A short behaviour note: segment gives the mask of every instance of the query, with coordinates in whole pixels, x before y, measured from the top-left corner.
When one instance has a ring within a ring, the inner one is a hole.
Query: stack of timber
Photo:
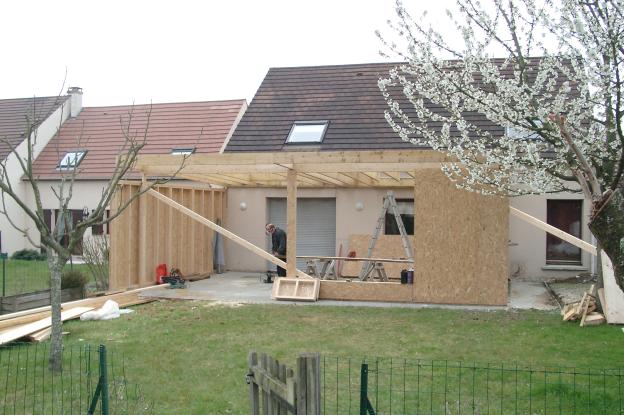
[[[580,301],[574,303],[566,304],[562,311],[563,321],[573,321],[580,320],[580,326],[582,327],[592,325],[599,325],[606,322],[604,315],[596,311],[597,309],[595,285],[592,285],[589,290],[584,293]]]
[[[21,339],[38,342],[45,340],[49,337],[50,333],[51,320],[50,306],[45,306],[34,309],[22,311],[10,314],[0,315],[0,345],[13,341]],[[140,294],[145,291],[155,288],[162,288],[163,285],[138,289],[63,303],[61,317],[62,321],[77,318],[84,312],[102,307],[107,300],[112,300],[118,303],[121,308],[153,301],[156,299],[150,298],[141,298]]]

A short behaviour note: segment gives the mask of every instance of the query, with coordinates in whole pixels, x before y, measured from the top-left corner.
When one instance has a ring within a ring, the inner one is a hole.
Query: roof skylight
[[[286,140],[286,143],[318,143],[322,142],[329,123],[329,121],[307,121],[305,122],[296,122],[294,123]]]
[[[170,155],[181,155],[186,156],[190,155],[194,153],[196,149],[195,147],[188,147],[184,148],[172,148]]]
[[[81,150],[77,151],[71,151],[66,153],[57,166],[57,170],[72,170],[76,168],[81,162],[86,154],[86,150]]]

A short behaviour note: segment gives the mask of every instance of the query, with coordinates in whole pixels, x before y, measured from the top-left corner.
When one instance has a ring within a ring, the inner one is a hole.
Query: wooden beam
[[[595,256],[598,254],[595,246],[559,229],[540,220],[534,217],[511,206],[510,207],[510,213],[514,216],[555,236]]]
[[[346,173],[341,173],[353,179],[358,183],[362,185],[371,186],[375,186],[378,182],[376,179],[364,173],[360,172],[350,172]]]
[[[221,234],[225,237],[242,246],[260,257],[273,263],[274,264],[287,269],[287,263],[272,255],[246,240],[233,233],[180,204],[160,193],[152,189],[150,189],[147,194],[152,196],[176,210],[188,216],[198,222]],[[314,278],[297,269],[296,272],[296,276],[303,278]]]
[[[289,170],[287,176],[287,247],[287,277],[292,278],[296,277],[296,254],[297,232],[297,172],[293,170]]]

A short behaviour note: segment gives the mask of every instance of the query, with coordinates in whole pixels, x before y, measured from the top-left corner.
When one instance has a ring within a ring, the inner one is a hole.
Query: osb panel
[[[406,255],[402,245],[401,235],[380,235],[377,240],[372,254],[372,258],[398,259],[406,259]],[[372,235],[360,235],[354,234],[349,236],[348,247],[347,252],[355,251],[357,257],[366,257]],[[363,262],[359,261],[344,261],[342,271],[342,276],[356,277],[359,275]],[[385,263],[384,267],[389,278],[400,279],[400,272],[404,269],[409,269],[411,265],[406,263]],[[413,238],[411,238],[412,248],[414,243]]]
[[[403,284],[392,282],[381,282],[341,281],[321,280],[319,296],[319,299],[328,300],[359,301],[405,302],[410,302],[412,298],[413,285]]]
[[[213,232],[204,226],[198,224],[182,213],[165,205],[148,195],[144,195],[131,203],[124,212],[111,223],[110,274],[110,289],[126,289],[132,287],[153,285],[155,281],[155,270],[158,264],[165,263],[169,269],[178,267],[183,274],[211,272],[213,267]],[[211,220],[222,219],[223,209],[213,209],[215,199],[218,204],[222,199],[223,190],[200,189],[185,188],[173,186],[158,186],[156,190]],[[123,184],[112,205],[112,212],[139,190],[139,185],[131,184]]]
[[[439,171],[421,170],[417,173],[414,198],[415,250],[414,302],[493,305],[507,305],[508,200],[504,198],[483,196],[476,193],[459,189]]]

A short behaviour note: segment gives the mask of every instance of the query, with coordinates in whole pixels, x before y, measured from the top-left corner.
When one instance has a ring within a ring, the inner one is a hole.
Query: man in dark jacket
[[[271,235],[272,241],[272,249],[273,255],[283,260],[286,259],[287,237],[285,232],[281,229],[270,223],[265,226],[265,229],[267,234]],[[277,266],[277,275],[281,277],[286,277],[286,271],[284,268]]]

